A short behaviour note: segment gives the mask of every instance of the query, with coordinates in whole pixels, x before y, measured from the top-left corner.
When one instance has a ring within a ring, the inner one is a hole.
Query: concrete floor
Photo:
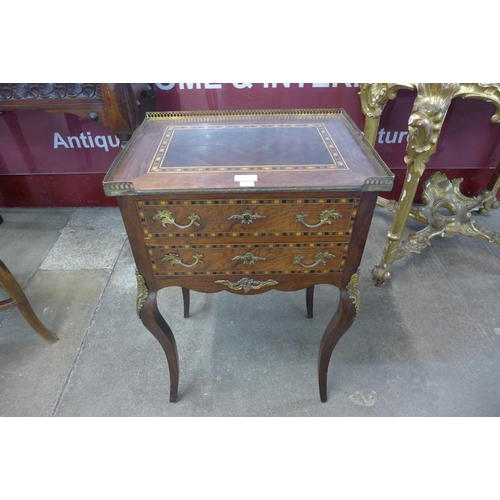
[[[500,263],[500,246],[473,237],[433,238],[431,246],[394,264],[392,282],[379,289],[372,284],[370,270],[379,262],[392,214],[376,209],[362,263],[360,281],[361,313],[334,350],[329,370],[328,403],[319,402],[316,368],[319,340],[337,305],[338,293],[335,287],[317,286],[314,319],[306,319],[305,292],[282,293],[274,291],[251,297],[227,293],[211,294],[191,293],[191,318],[183,319],[181,290],[175,288],[161,290],[158,305],[176,335],[180,360],[179,402],[168,403],[168,370],[162,348],[137,317],[135,267],[118,209],[0,209],[4,222],[0,227],[3,261],[17,278],[42,322],[61,339],[51,346],[32,331],[17,308],[0,314],[0,415],[6,417],[181,416],[500,416],[500,316],[498,310]],[[488,215],[474,217],[479,223],[500,233],[500,210]]]

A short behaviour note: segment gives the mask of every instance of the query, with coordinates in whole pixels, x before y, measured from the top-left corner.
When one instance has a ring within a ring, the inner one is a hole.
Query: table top
[[[339,109],[307,110],[267,110],[149,113],[120,155],[116,158],[103,182],[105,193],[110,196],[143,194],[199,192],[227,192],[311,190],[332,190],[391,191],[394,176],[344,110]]]

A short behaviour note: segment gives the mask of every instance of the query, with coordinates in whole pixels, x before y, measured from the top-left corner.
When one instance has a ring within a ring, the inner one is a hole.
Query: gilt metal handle
[[[333,210],[324,210],[320,213],[319,218],[320,219],[317,224],[311,225],[305,222],[304,218],[308,216],[303,210],[296,216],[295,222],[298,222],[309,228],[314,228],[319,227],[324,224],[332,224],[331,218],[336,219],[342,217],[342,215],[332,209]]]
[[[230,259],[233,261],[241,260],[243,264],[247,265],[251,265],[255,263],[257,261],[265,261],[266,259],[265,257],[261,257],[253,255],[251,252],[248,252],[244,255],[240,256],[236,256]]]
[[[315,262],[312,264],[303,264],[301,260],[305,257],[300,254],[295,256],[293,260],[293,264],[298,264],[305,268],[312,268],[320,264],[326,265],[326,259],[330,259],[336,256],[327,252],[320,252],[315,255]]]
[[[181,258],[179,254],[172,253],[170,254],[165,254],[161,261],[163,262],[167,262],[172,266],[179,264],[185,267],[193,267],[200,262],[203,263],[203,255],[196,253],[192,256],[195,260],[195,262],[191,264],[187,264],[183,263]]]
[[[159,210],[155,216],[153,216],[153,220],[160,220],[163,227],[166,227],[167,224],[172,224],[179,228],[183,229],[191,227],[193,225],[197,226],[201,225],[196,221],[200,220],[200,216],[192,212],[187,218],[191,222],[186,225],[181,225],[176,222],[172,212],[168,210]]]
[[[256,218],[257,219],[265,218],[267,217],[257,214],[253,214],[250,210],[246,209],[241,214],[237,214],[229,216],[226,220],[238,220],[240,223],[245,224],[252,224]]]

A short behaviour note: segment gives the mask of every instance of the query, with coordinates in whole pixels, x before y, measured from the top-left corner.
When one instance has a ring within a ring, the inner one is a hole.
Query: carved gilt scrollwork
[[[367,117],[373,118],[380,117],[384,108],[388,101],[394,99],[400,89],[407,89],[414,90],[415,85],[411,83],[362,83],[360,86],[360,92],[359,92],[363,114]]]
[[[377,205],[393,211],[395,215],[384,248],[380,265],[375,267],[372,272],[375,283],[379,286],[389,279],[392,263],[411,252],[418,252],[429,244],[429,240],[436,235],[451,236],[459,233],[470,236],[476,236],[494,243],[499,243],[499,235],[474,223],[470,212],[477,211],[483,214],[500,207],[496,195],[500,185],[500,176],[492,177],[487,188],[472,198],[464,197],[458,188],[463,179],[456,179],[451,182],[441,173],[434,174],[424,184],[422,200],[426,205],[422,208],[413,208],[412,206],[419,181],[425,170],[427,163],[436,150],[442,126],[453,98],[461,97],[479,99],[492,103],[496,110],[491,119],[492,123],[500,123],[500,83],[422,83],[413,85],[417,92],[409,120],[409,137],[404,160],[407,166],[407,172],[398,202],[391,201],[378,197]],[[389,98],[389,89],[393,84],[362,84],[360,96],[365,119],[365,136],[374,146],[380,117],[378,111],[384,107]],[[407,242],[403,242],[403,232],[409,217],[428,225],[424,229],[410,236]]]
[[[468,83],[464,84],[462,82],[456,96],[458,97],[479,99],[492,103],[497,108],[495,113],[490,120],[494,123],[500,123],[500,83]]]
[[[370,144],[375,145],[377,131],[382,113],[388,101],[395,99],[399,90],[404,89],[415,90],[415,84],[409,83],[361,83],[359,92],[362,111],[365,117],[364,135]]]
[[[458,83],[447,83],[443,84],[427,83],[417,84],[417,94],[409,120],[409,135],[407,149],[407,153],[405,159],[409,172],[420,177],[423,173],[425,169],[425,164],[435,151],[440,132],[449,107],[452,99],[458,91],[460,87]]]
[[[463,179],[459,178],[449,181],[443,173],[437,172],[430,177],[424,184],[422,199],[425,205],[417,209],[418,216],[427,222],[427,227],[417,233],[410,235],[407,242],[401,245],[398,251],[398,259],[412,252],[418,253],[430,243],[430,239],[436,236],[444,236],[449,237],[459,234],[479,237],[493,243],[500,244],[500,235],[492,231],[477,225],[471,217],[471,211],[482,211],[486,205],[492,209],[500,208],[500,202],[488,191],[484,190],[477,196],[470,198],[460,193],[460,185]]]

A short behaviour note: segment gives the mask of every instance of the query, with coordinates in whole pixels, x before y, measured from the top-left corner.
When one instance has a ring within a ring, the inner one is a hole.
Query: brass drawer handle
[[[315,255],[315,262],[312,264],[304,264],[301,262],[304,257],[304,256],[300,254],[294,257],[293,262],[293,264],[297,264],[300,265],[305,268],[311,268],[316,266],[320,264],[326,265],[326,259],[330,259],[335,257],[336,256],[327,252],[320,252]]]
[[[226,220],[232,220],[236,219],[237,220],[243,224],[252,224],[256,218],[257,219],[266,218],[266,217],[261,215],[255,214],[253,214],[250,210],[246,209],[241,214],[237,214],[229,216]]]
[[[200,216],[194,213],[192,213],[186,218],[192,222],[186,225],[181,225],[176,223],[173,215],[171,211],[167,210],[159,210],[155,216],[153,216],[153,220],[160,220],[163,227],[166,227],[167,224],[172,224],[179,228],[183,229],[191,227],[193,225],[197,226],[201,225],[196,221],[200,220]]]
[[[196,253],[192,256],[195,260],[195,262],[191,264],[187,264],[183,263],[181,258],[179,254],[171,253],[172,254],[167,254],[162,258],[161,262],[167,262],[172,266],[179,264],[185,267],[193,267],[200,262],[203,263],[203,255]]]
[[[277,285],[278,282],[270,279],[264,282],[247,278],[243,278],[236,282],[231,282],[227,280],[218,280],[214,283],[227,286],[233,290],[242,290],[246,293],[251,290],[254,290],[262,288],[266,286],[270,286]]]
[[[266,259],[265,257],[261,257],[253,255],[251,252],[248,252],[244,255],[240,256],[236,256],[230,259],[233,261],[241,260],[243,264],[247,265],[251,265],[255,263],[257,261],[265,261]]]
[[[342,217],[342,215],[332,209],[333,210],[324,210],[319,214],[320,221],[316,224],[312,225],[308,224],[303,219],[308,216],[303,210],[296,216],[295,222],[298,222],[309,228],[314,228],[319,227],[324,224],[332,224],[331,218],[336,219]]]

